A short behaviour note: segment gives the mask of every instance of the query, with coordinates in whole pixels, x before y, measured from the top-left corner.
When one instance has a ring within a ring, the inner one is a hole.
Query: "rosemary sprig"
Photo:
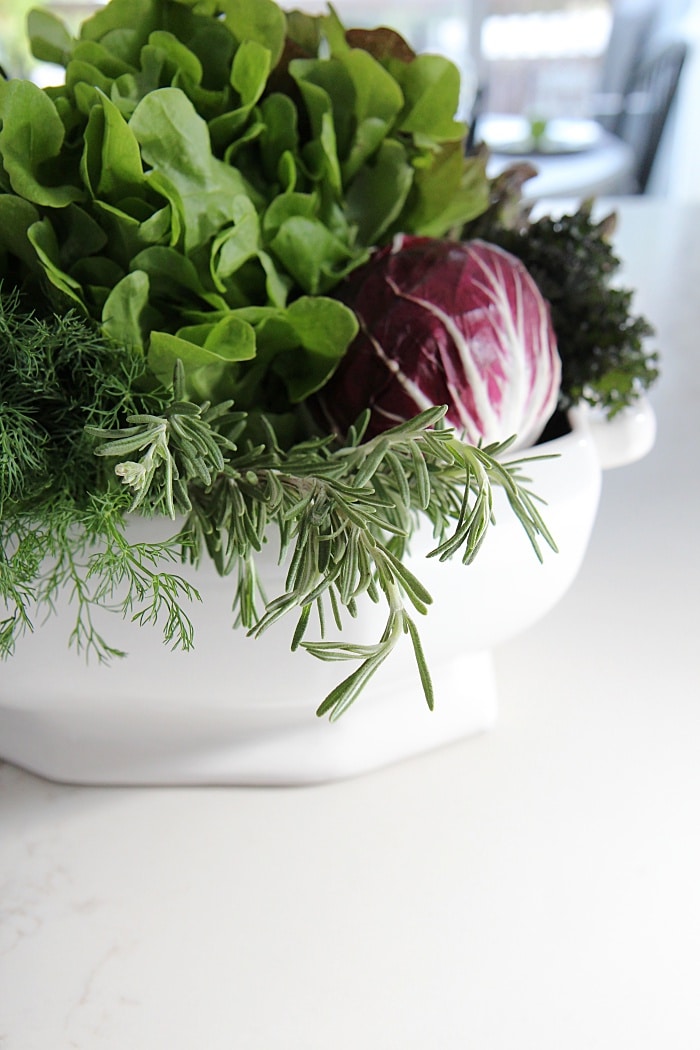
[[[142,453],[138,459],[119,462],[114,469],[115,474],[135,493],[129,510],[133,513],[145,504],[152,513],[164,512],[171,518],[192,509],[187,487],[193,480],[210,486],[213,477],[224,469],[224,451],[235,451],[236,444],[212,425],[223,418],[239,432],[244,428],[245,413],[231,413],[232,401],[227,401],[212,407],[208,402],[198,406],[184,398],[185,379],[182,364],[178,360],[174,375],[174,398],[160,415],[137,413],[126,418],[130,426],[115,431],[102,427],[87,426],[86,433],[91,437],[105,442],[93,449],[96,456],[122,457]]]
[[[540,540],[555,546],[520,472],[523,460],[508,464],[499,459],[509,443],[480,448],[465,445],[441,425],[445,409],[438,406],[364,444],[362,420],[343,447],[326,438],[310,440],[285,451],[271,437],[268,445],[230,454],[218,479],[211,486],[193,485],[190,490],[192,509],[185,529],[193,536],[193,557],[205,547],[223,574],[238,568],[237,618],[255,637],[296,609],[298,619],[291,643],[324,660],[358,659],[360,665],[326,697],[317,712],[335,717],[346,710],[406,633],[411,641],[428,705],[433,703],[432,688],[417,630],[407,607],[424,614],[432,598],[402,561],[420,514],[429,516],[438,543],[432,554],[443,561],[461,549],[464,562],[473,560],[493,519],[492,486],[502,486],[538,557]],[[355,616],[357,599],[365,593],[374,602],[384,599],[389,611],[382,636],[372,647],[324,640],[328,601],[337,628],[342,629],[342,609]],[[258,608],[255,600],[261,592],[254,570],[256,552],[261,551],[271,525],[278,526],[281,558],[288,563],[285,591]],[[322,637],[320,641],[303,640],[316,608]]]

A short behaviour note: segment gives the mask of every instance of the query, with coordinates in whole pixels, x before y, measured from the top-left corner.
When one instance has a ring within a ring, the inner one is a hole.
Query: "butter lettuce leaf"
[[[62,154],[65,137],[65,128],[54,104],[48,95],[30,81],[0,79],[0,155],[13,191],[29,202],[54,208],[60,208],[85,196],[85,190],[77,185],[61,180],[61,172],[69,166]]]
[[[446,58],[415,54],[393,30],[347,30],[334,10],[317,16],[285,11],[273,0],[110,0],[72,33],[53,15],[35,12],[28,21],[35,55],[66,66],[65,84],[45,89],[24,81],[0,82],[0,279],[24,284],[33,296],[63,306],[69,301],[114,341],[144,354],[159,381],[167,384],[180,350],[186,380],[206,400],[222,393],[243,398],[249,411],[268,410],[284,414],[327,381],[351,341],[355,315],[331,299],[341,281],[398,232],[442,237],[489,205],[485,170],[463,156],[464,126],[455,120],[459,87],[457,70]]]
[[[163,88],[149,94],[139,104],[129,122],[129,126],[138,140],[142,157],[159,178],[150,180],[181,214],[185,253],[203,244],[225,224],[233,220],[232,201],[240,195],[253,196],[253,192],[240,172],[213,156],[206,122],[196,112],[193,105],[181,90],[174,88]]]

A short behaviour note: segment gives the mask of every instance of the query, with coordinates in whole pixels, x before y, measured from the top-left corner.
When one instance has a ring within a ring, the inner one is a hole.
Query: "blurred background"
[[[486,141],[493,152],[492,172],[525,155],[543,169],[546,178],[532,196],[596,193],[644,193],[684,200],[700,200],[700,137],[696,129],[700,107],[700,0],[429,0],[336,0],[334,6],[347,25],[389,25],[399,30],[416,50],[444,53],[461,68],[463,87],[459,115],[474,125],[474,142]],[[31,0],[0,0],[0,63],[9,75],[30,76],[41,84],[58,82],[61,71],[35,63],[28,52],[24,27]],[[75,30],[98,4],[71,0],[50,0],[45,4]],[[281,4],[314,12],[326,10],[325,3],[307,0],[298,4]],[[543,127],[553,129],[549,139],[540,137]]]

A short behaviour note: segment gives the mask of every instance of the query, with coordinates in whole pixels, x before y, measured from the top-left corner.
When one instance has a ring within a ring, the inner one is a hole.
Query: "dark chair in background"
[[[632,169],[618,192],[642,194],[647,192],[652,171],[678,90],[689,49],[688,44],[677,35],[677,21],[663,19],[669,14],[665,0],[615,0],[611,34],[603,63],[598,89],[591,100],[589,114],[608,132],[616,136],[629,147],[633,155]],[[477,126],[485,110],[489,84],[485,81],[477,91],[469,121],[467,152],[473,152],[479,141]]]
[[[627,86],[623,94],[620,110],[608,126],[611,131],[632,147],[635,155],[634,176],[635,184],[631,191],[642,194],[646,192],[659,145],[677,92],[682,72],[688,53],[688,46],[683,40],[672,40],[661,44],[632,68]]]
[[[593,99],[592,115],[606,129],[630,145],[635,155],[633,182],[629,189],[633,194],[646,192],[654,162],[678,87],[689,46],[673,33],[672,24],[666,24],[667,9],[664,0],[614,0],[612,29],[604,62],[598,91]]]
[[[606,130],[615,133],[624,107],[624,100],[636,70],[646,53],[650,42],[654,38],[661,0],[612,0],[613,17],[610,35],[601,70],[600,78],[593,101],[593,115]]]

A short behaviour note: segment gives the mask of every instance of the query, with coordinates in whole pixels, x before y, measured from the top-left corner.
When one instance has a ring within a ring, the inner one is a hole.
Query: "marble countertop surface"
[[[618,248],[625,261],[624,282],[639,289],[635,303],[656,325],[664,375],[651,397],[658,417],[658,444],[644,461],[606,474],[600,511],[584,569],[564,601],[536,627],[500,649],[497,659],[501,712],[496,730],[365,777],[313,788],[80,788],[49,783],[8,765],[0,766],[0,1049],[5,1050],[401,1050],[695,1050],[700,1044],[700,677],[698,670],[700,379],[700,209],[641,199],[622,202]]]

